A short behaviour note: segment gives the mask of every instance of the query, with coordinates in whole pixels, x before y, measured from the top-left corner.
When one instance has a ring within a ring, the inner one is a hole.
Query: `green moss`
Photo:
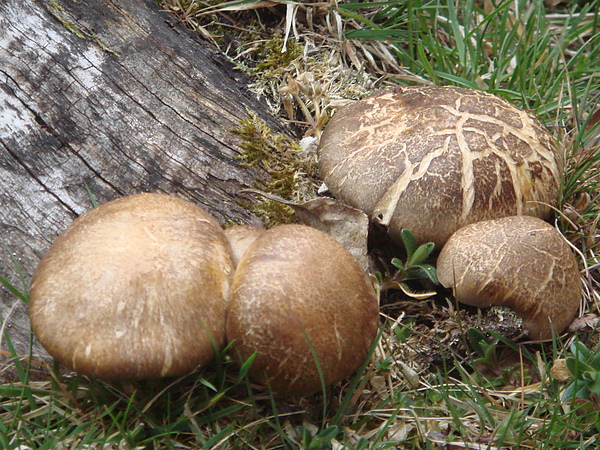
[[[240,128],[234,131],[242,138],[241,147],[244,152],[237,158],[243,167],[258,168],[265,172],[265,176],[256,179],[255,186],[256,188],[284,199],[300,203],[314,197],[319,183],[317,166],[315,157],[304,153],[295,140],[283,133],[277,133],[270,129],[266,123],[255,115],[250,112],[249,117],[240,121]],[[255,204],[245,206],[264,220],[265,226],[269,227],[282,223],[291,223],[294,219],[294,211],[289,207],[280,203],[265,199]]]
[[[288,66],[302,56],[303,50],[302,46],[294,39],[288,39],[287,43],[279,36],[275,36],[271,39],[266,41],[255,53],[254,58],[258,62],[255,67],[249,69],[248,72],[252,75],[256,75],[272,77],[279,77],[288,70]],[[285,52],[283,50],[285,43]]]

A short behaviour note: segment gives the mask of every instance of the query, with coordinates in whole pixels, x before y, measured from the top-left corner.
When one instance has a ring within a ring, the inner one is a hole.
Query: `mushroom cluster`
[[[178,198],[161,194],[139,194],[108,202],[81,215],[56,239],[42,259],[33,277],[30,293],[30,315],[33,331],[51,356],[64,365],[83,374],[107,380],[133,380],[185,375],[208,363],[229,339],[241,363],[257,352],[250,374],[258,381],[267,384],[277,393],[299,396],[311,394],[321,389],[321,382],[332,384],[351,374],[366,356],[378,329],[378,303],[375,291],[366,274],[343,246],[323,232],[303,225],[280,226],[267,231],[247,226],[234,227],[226,232],[204,209]],[[318,369],[323,368],[323,381]]]
[[[80,216],[56,240],[38,265],[30,291],[30,314],[33,331],[50,355],[66,366],[84,374],[108,380],[132,380],[183,375],[207,364],[229,340],[239,364],[253,357],[250,376],[279,394],[307,396],[353,373],[367,354],[378,330],[378,298],[366,274],[348,250],[324,232],[302,225],[282,225],[269,230],[246,226],[233,227],[225,231],[206,211],[184,200],[161,194],[139,194],[109,202]],[[557,203],[564,165],[563,155],[548,132],[532,116],[489,94],[455,87],[398,87],[347,106],[337,113],[324,131],[318,151],[320,174],[333,194],[387,227],[393,239],[399,240],[402,229],[410,229],[420,243],[432,241],[442,248],[438,261],[438,276],[444,286],[453,288],[457,300],[479,306],[500,304],[514,308],[523,318],[532,338],[545,339],[563,331],[575,315],[582,294],[576,260],[559,232],[544,221]]]
[[[429,86],[425,87],[395,87],[348,105],[337,112],[327,125],[318,148],[319,170],[322,178],[333,195],[343,201],[366,212],[374,222],[385,226],[393,239],[399,242],[402,230],[410,229],[419,243],[434,242],[442,251],[438,262],[439,280],[447,287],[453,287],[457,300],[484,307],[494,304],[506,304],[521,312],[531,337],[544,339],[551,336],[551,329],[560,334],[575,316],[581,296],[578,268],[570,249],[556,229],[541,220],[550,218],[552,210],[558,202],[564,167],[564,154],[544,127],[527,113],[488,93],[463,88]]]

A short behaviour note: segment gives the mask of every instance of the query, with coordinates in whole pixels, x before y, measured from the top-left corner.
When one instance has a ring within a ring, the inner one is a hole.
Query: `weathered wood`
[[[271,127],[279,129],[280,125],[266,114],[266,106],[247,90],[248,79],[240,73],[215,49],[183,28],[150,0],[3,0],[0,4],[0,244],[0,274],[19,289],[24,289],[8,248],[22,267],[24,283],[28,283],[37,263],[54,238],[77,216],[91,207],[88,187],[99,203],[124,195],[146,191],[171,193],[199,204],[223,222],[229,219],[256,224],[259,220],[237,204],[235,195],[239,189],[253,186],[254,174],[238,166],[233,158],[239,153],[239,138],[232,131],[249,110],[264,118]],[[27,352],[29,329],[25,306],[3,288],[0,307],[2,318],[19,353]]]

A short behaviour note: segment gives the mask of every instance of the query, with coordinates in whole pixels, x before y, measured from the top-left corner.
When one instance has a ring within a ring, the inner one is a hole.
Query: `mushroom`
[[[40,342],[56,360],[73,370],[90,376],[108,380],[132,380],[184,375],[211,361],[225,339],[226,300],[233,270],[230,247],[219,224],[203,209],[179,198],[160,194],[140,194],[114,200],[88,211],[73,222],[53,243],[39,264],[32,281],[29,306],[32,328]]]
[[[235,225],[225,229],[225,234],[231,246],[233,258],[234,267],[237,267],[238,263],[245,252],[258,236],[259,237],[266,229],[256,226],[243,224],[244,225]]]
[[[354,372],[364,359],[376,335],[378,327],[378,301],[373,286],[352,255],[338,242],[323,232],[304,225],[281,225],[267,231],[257,238],[242,257],[233,279],[226,328],[227,341],[233,341],[233,350],[241,363],[255,354],[249,373],[254,380],[269,387],[275,393],[297,397],[306,396],[319,391],[325,385],[336,383]],[[322,381],[319,373],[320,369],[323,375]]]
[[[513,215],[529,215],[542,218],[550,217],[552,206],[557,204],[565,157],[550,135],[537,120],[503,100],[485,92],[455,87],[396,87],[344,107],[333,116],[323,133],[318,150],[320,175],[334,196],[368,214],[373,221],[388,226],[390,235],[399,242],[402,228],[410,229],[420,243],[432,241],[440,248],[454,231],[468,224],[484,220]]]
[[[495,305],[508,307],[520,316],[532,339],[548,339],[552,337],[552,330],[559,334],[574,320],[582,295],[580,276],[576,260],[567,243],[556,229],[540,219],[528,216],[514,216],[485,221],[469,225],[454,233],[440,253],[437,262],[437,276],[442,285],[453,290],[455,298],[460,302],[474,306],[485,308]]]

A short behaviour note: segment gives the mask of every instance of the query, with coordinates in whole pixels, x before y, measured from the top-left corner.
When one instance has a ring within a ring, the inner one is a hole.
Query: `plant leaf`
[[[200,383],[205,386],[211,390],[215,392],[219,391],[218,390],[214,385],[204,378],[202,377],[198,379]]]
[[[435,247],[434,243],[429,242],[418,247],[411,256],[407,258],[407,262],[406,265],[407,269],[417,266],[421,263],[428,257]]]
[[[566,363],[567,367],[573,376],[578,379],[586,379],[586,373],[591,373],[595,372],[593,368],[583,361],[573,357],[566,358]]]
[[[394,257],[391,261],[391,264],[396,267],[396,268],[401,270],[404,271],[405,267],[404,268],[404,263],[398,258]]]
[[[27,299],[26,295],[23,294],[16,288],[7,280],[4,278],[0,276],[0,284],[1,284],[9,291],[21,300],[27,303]]]
[[[572,353],[577,359],[582,360],[589,360],[592,355],[589,349],[582,343],[578,341],[574,341],[572,344],[570,349]]]
[[[483,357],[485,354],[485,348],[489,345],[487,340],[483,333],[479,330],[472,327],[467,330],[467,338],[469,343],[473,349],[479,356]]]
[[[404,244],[407,254],[407,261],[411,260],[413,255],[417,249],[417,242],[413,234],[410,230],[406,229],[401,229],[401,238]]]
[[[433,283],[438,284],[439,284],[439,282],[437,276],[437,271],[435,267],[429,264],[421,264],[416,266],[417,267],[422,270]]]
[[[256,356],[256,352],[254,352],[242,365],[240,368],[238,376],[238,381],[240,381],[244,379],[247,375],[250,368]]]

